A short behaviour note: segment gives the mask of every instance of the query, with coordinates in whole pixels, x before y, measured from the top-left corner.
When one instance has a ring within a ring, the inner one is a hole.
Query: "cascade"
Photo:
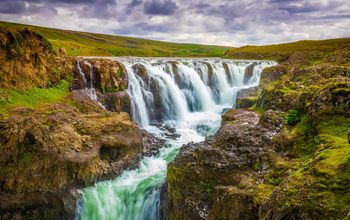
[[[262,70],[266,67],[277,64],[272,61],[241,61],[218,59],[147,58],[129,58],[116,58],[117,61],[122,63],[127,71],[129,84],[127,91],[131,99],[132,118],[138,125],[159,137],[163,137],[167,142],[157,155],[143,158],[137,169],[126,171],[116,179],[100,182],[91,187],[81,190],[81,198],[77,201],[76,219],[104,219],[143,220],[150,219],[155,220],[160,219],[160,188],[165,182],[167,170],[167,165],[173,161],[182,145],[192,141],[196,142],[203,141],[206,136],[214,134],[219,128],[221,121],[221,115],[224,109],[234,106],[237,91],[246,88],[258,86]],[[168,138],[158,124],[174,126],[178,137]],[[244,83],[245,69],[254,62],[257,64],[253,68],[250,79]]]
[[[93,69],[93,65],[90,63],[86,61],[82,61],[85,62],[89,67],[89,78],[90,76],[89,84],[86,78],[86,76],[82,68],[81,67],[80,60],[78,60],[77,63],[77,68],[80,75],[83,81],[83,88],[84,94],[88,96],[92,101],[96,101],[97,102],[103,107],[103,105],[98,102],[98,98],[96,92],[96,91],[93,85],[93,75],[94,77]]]

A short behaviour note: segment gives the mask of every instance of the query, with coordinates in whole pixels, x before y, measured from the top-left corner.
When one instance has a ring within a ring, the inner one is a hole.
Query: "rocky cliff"
[[[13,29],[4,27],[0,27],[0,87],[3,88],[29,89],[35,87],[44,87],[58,83],[60,80],[71,77],[71,70],[74,60],[66,57],[63,57],[53,52],[50,42],[40,35],[28,29]]]
[[[75,204],[78,194],[78,189],[91,185],[100,180],[115,178],[124,170],[136,167],[142,156],[156,153],[162,142],[133,123],[127,112],[130,107],[129,98],[124,91],[127,86],[127,78],[122,66],[117,62],[101,59],[89,59],[65,57],[63,48],[59,54],[52,52],[50,44],[40,35],[28,29],[14,30],[1,28],[0,33],[1,44],[0,51],[0,88],[0,205],[0,219],[72,219],[74,215]],[[85,89],[89,87],[87,82],[91,82],[91,87],[95,89],[99,99],[107,108],[102,107],[98,102],[92,101]],[[86,81],[82,80],[82,76],[77,69],[78,60]]]
[[[170,168],[168,174],[167,193],[164,197],[168,214],[165,219],[348,219],[350,215],[350,152],[348,135],[350,128],[349,102],[350,98],[350,65],[349,54],[350,48],[348,39],[341,39],[319,42],[301,42],[289,44],[260,47],[244,47],[230,50],[225,55],[231,58],[274,59],[280,61],[280,65],[264,69],[259,89],[242,91],[238,96],[237,106],[244,109],[230,110],[223,118],[223,123],[218,133],[201,143],[184,146]]]

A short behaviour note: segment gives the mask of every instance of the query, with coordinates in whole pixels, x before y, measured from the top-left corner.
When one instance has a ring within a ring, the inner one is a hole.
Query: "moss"
[[[210,183],[205,182],[201,181],[199,182],[199,186],[198,186],[200,191],[205,192],[206,192],[209,197],[212,197],[213,195],[214,190],[214,186]]]
[[[118,88],[108,87],[103,87],[102,89],[103,93],[114,93],[119,91],[119,89]]]
[[[257,187],[257,193],[255,199],[259,204],[271,196],[272,193],[275,188],[276,187],[270,184],[259,184]]]
[[[23,165],[28,165],[32,162],[33,158],[33,155],[30,153],[26,153],[24,154],[23,154],[19,160],[19,162],[25,164]]]
[[[291,111],[290,109],[286,115],[285,114],[284,120],[285,124],[290,125],[296,125],[299,121],[300,123],[300,119],[299,112],[297,110],[291,109]]]
[[[315,167],[318,172],[332,173],[333,174],[340,172],[342,164],[347,164],[349,160],[350,150],[348,142],[348,132],[350,129],[350,118],[345,117],[341,116],[325,116],[320,123],[318,127],[319,131],[319,139],[321,146],[316,152],[316,159],[319,159],[320,161]]]
[[[53,87],[45,88],[35,88],[27,90],[22,91],[13,89],[9,90],[1,90],[1,92],[6,94],[7,100],[0,102],[0,113],[6,113],[10,109],[16,107],[20,107],[18,106],[25,107],[36,108],[42,105],[49,103],[53,103],[63,101],[65,101],[65,97],[69,94],[70,83],[64,80],[63,80]]]
[[[169,166],[167,175],[167,179],[170,184],[173,184],[180,180],[182,179],[179,179],[181,175],[181,169],[178,168],[174,166]]]

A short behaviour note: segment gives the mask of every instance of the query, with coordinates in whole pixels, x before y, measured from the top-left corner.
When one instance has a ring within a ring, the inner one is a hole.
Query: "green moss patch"
[[[45,104],[65,101],[66,96],[69,94],[69,89],[70,85],[67,81],[63,80],[56,85],[52,87],[46,88],[35,88],[27,90],[22,91],[11,89],[13,90],[0,90],[0,96],[4,98],[0,98],[0,114],[4,114],[10,109],[16,107],[23,107],[36,108],[40,106]]]

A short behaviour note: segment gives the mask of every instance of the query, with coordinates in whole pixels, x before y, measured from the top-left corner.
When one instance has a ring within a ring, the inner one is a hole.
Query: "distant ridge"
[[[42,35],[45,38],[53,45],[54,50],[58,51],[60,48],[64,48],[68,56],[148,56],[152,56],[157,57],[161,56],[180,57],[222,57],[228,48],[223,46],[176,43],[167,42],[128,37],[74,31],[57,29],[21,24],[0,21],[0,28],[4,27],[12,29],[22,29],[27,28]]]

